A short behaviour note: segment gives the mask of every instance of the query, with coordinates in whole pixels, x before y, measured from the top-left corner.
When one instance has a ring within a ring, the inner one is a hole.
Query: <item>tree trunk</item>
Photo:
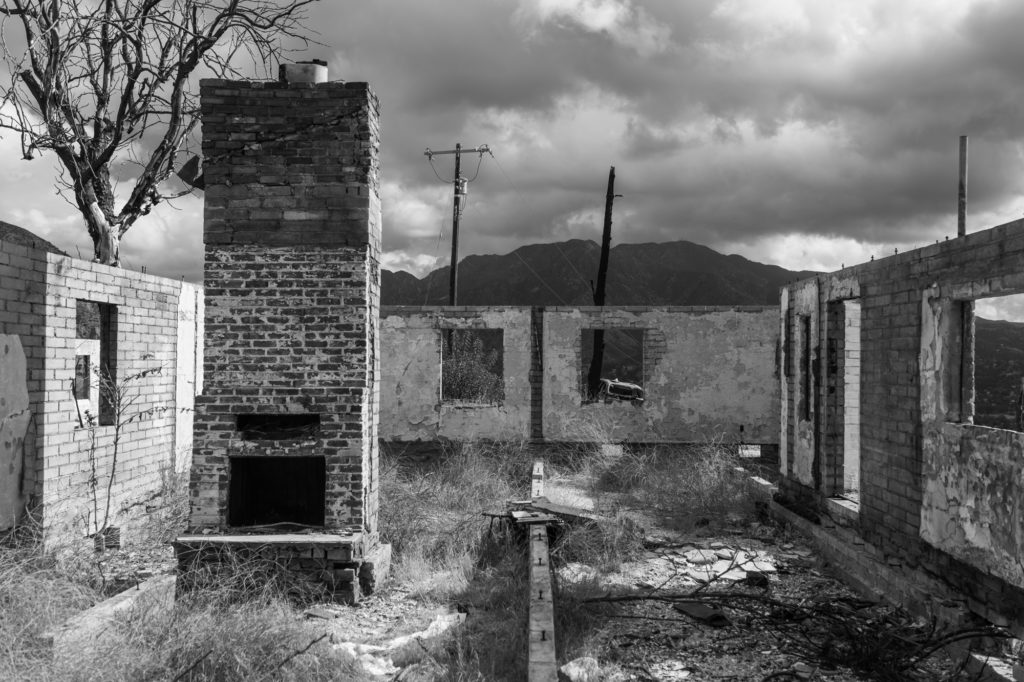
[[[119,242],[118,229],[108,221],[97,203],[93,202],[90,207],[89,232],[93,236],[94,246],[94,256],[95,262],[112,266],[119,267]]]

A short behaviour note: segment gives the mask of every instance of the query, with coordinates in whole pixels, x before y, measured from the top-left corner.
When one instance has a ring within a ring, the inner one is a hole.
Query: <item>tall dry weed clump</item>
[[[171,594],[142,595],[133,606],[91,629],[61,629],[66,620],[102,600],[102,595],[90,583],[93,577],[73,554],[44,554],[38,545],[0,547],[0,680],[69,681],[201,680],[206,681],[281,680],[348,681],[368,680],[358,663],[342,652],[334,651],[316,628],[296,612],[289,596],[273,581],[247,580],[236,574],[256,569],[240,563],[232,573],[172,600]],[[241,583],[252,587],[243,595],[238,591]]]
[[[382,467],[380,531],[384,540],[393,543],[392,581],[422,600],[455,603],[469,613],[465,624],[454,633],[435,662],[445,670],[443,679],[485,682],[526,679],[527,580],[525,539],[483,512],[503,512],[506,500],[528,497],[532,462],[524,442],[476,442],[448,443],[441,454],[431,462],[418,463],[402,459],[400,455],[386,455]]]
[[[99,601],[99,593],[79,564],[64,562],[40,552],[38,541],[22,538],[8,538],[7,542],[0,546],[0,680],[50,679],[46,672],[50,666],[51,650],[45,634],[58,626],[67,618]]]
[[[520,499],[529,492],[531,462],[524,443],[513,441],[491,442],[471,441],[460,443],[448,443],[436,460],[426,463],[406,462],[398,455],[385,455],[382,467],[380,528],[383,539],[392,544],[394,577],[417,593],[442,598],[466,588],[481,553],[482,544],[493,524],[482,513],[488,511],[502,511],[507,499]]]
[[[28,523],[0,541],[0,680],[43,682],[56,681],[182,680],[207,681],[277,680],[356,681],[368,679],[354,659],[332,649],[313,624],[307,623],[294,606],[294,584],[273,578],[263,562],[239,561],[173,601],[170,590],[148,592],[110,620],[93,623],[94,627],[63,627],[71,618],[103,600],[105,579],[91,541],[44,549],[39,529]],[[187,511],[187,493],[181,476],[167,474],[162,492],[165,504],[161,513],[149,515],[149,524],[137,529],[139,541],[159,544],[179,533]]]
[[[624,506],[635,507],[658,516],[676,529],[717,523],[754,514],[753,504],[742,479],[736,475],[735,468],[741,464],[736,445],[716,435],[699,443],[687,444],[640,445],[624,443],[602,442],[589,443],[570,458],[569,462],[573,475],[584,481],[592,498],[608,512]]]

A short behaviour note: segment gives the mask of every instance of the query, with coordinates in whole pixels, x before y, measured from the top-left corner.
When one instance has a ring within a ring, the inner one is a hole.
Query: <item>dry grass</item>
[[[442,600],[467,589],[481,554],[481,546],[492,524],[482,514],[487,511],[502,511],[505,501],[529,493],[530,460],[523,443],[514,442],[468,442],[449,445],[436,461],[424,464],[406,462],[394,457],[385,457],[382,468],[380,529],[383,540],[392,544],[394,579],[408,586],[420,597]]]
[[[0,604],[4,615],[0,622],[0,680],[167,680],[197,680],[365,680],[357,663],[331,648],[327,641],[318,641],[300,655],[320,634],[298,614],[273,581],[259,583],[259,590],[239,595],[239,575],[234,574],[186,595],[169,608],[165,601],[139,599],[135,607],[121,614],[114,621],[93,633],[71,632],[51,647],[49,637],[66,619],[98,602],[101,594],[91,584],[93,576],[69,555],[43,554],[35,544],[0,549]],[[249,566],[238,566],[237,571],[255,570]]]
[[[701,443],[691,444],[649,446],[596,444],[575,454],[567,460],[568,471],[576,478],[584,481],[589,493],[599,504],[612,511],[625,505],[642,509],[656,516],[669,527],[684,530],[698,526],[715,525],[754,514],[753,503],[741,478],[735,475],[734,469],[740,462],[735,446],[716,438],[710,438]]]
[[[421,465],[387,456],[382,467],[381,535],[391,543],[394,552],[392,580],[412,590],[412,594],[420,599],[453,603],[468,612],[467,619],[433,658],[444,679],[460,681],[525,680],[527,597],[524,542],[513,530],[484,516],[482,512],[503,510],[505,500],[528,496],[532,461],[522,442],[469,442],[450,445],[435,461]]]

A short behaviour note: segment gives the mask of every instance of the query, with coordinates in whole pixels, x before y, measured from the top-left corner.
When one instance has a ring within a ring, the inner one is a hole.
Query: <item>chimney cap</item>
[[[316,59],[289,64],[280,64],[279,69],[279,81],[290,83],[309,83],[314,84],[327,82],[328,74],[327,61]]]

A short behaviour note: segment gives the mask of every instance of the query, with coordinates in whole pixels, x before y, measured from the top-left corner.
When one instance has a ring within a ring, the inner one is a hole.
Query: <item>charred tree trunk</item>
[[[611,166],[608,180],[600,260],[596,287],[593,293],[594,305],[602,307],[605,303],[605,292],[610,248],[612,207],[615,195],[614,191],[615,169]],[[603,363],[604,347],[604,329],[594,329],[593,350],[587,380],[587,387],[588,399],[595,399],[599,391]]]

